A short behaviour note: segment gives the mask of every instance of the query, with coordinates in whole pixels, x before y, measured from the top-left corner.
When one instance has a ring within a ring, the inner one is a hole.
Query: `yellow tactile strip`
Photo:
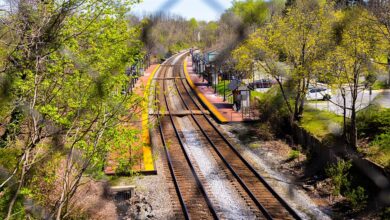
[[[199,90],[195,85],[191,79],[188,72],[187,67],[187,59],[184,59],[183,65],[184,67],[184,71],[187,81],[192,89],[194,90],[196,94],[199,98],[206,106],[208,109],[215,117],[220,123],[227,123],[228,121],[216,108]]]
[[[142,127],[143,153],[144,171],[153,171],[155,170],[152,152],[150,137],[149,130],[149,117],[148,111],[149,103],[150,85],[153,78],[158,69],[159,69],[160,65],[157,65],[149,77],[144,91],[144,100],[143,104],[142,121]]]

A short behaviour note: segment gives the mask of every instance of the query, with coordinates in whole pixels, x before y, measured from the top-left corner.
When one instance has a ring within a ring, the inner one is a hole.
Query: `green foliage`
[[[335,164],[328,166],[329,167],[325,169],[327,176],[331,178],[333,186],[333,188],[332,195],[337,196],[341,194],[342,190],[346,190],[350,187],[350,183],[348,177],[348,172],[352,165],[350,161],[339,160],[336,164]]]
[[[219,81],[217,87],[217,93],[221,95],[225,94],[224,93],[224,89],[225,90],[226,96],[231,94],[231,91],[228,86],[229,86],[230,82],[229,80],[221,80],[223,81]]]
[[[367,201],[367,196],[363,187],[359,186],[355,188],[351,188],[351,182],[349,174],[349,171],[352,165],[351,161],[340,160],[335,164],[328,166],[325,170],[327,176],[331,178],[333,186],[332,194],[335,196],[344,195],[351,206],[355,211],[360,210],[366,207]]]
[[[382,212],[380,216],[382,220],[389,220],[390,218],[390,207],[385,207]]]
[[[199,25],[196,19],[195,18],[191,18],[189,21],[189,25],[191,29],[191,30],[195,31],[199,26]]]
[[[320,139],[321,139],[330,135],[339,135],[342,133],[342,129],[343,117],[332,112],[317,109],[309,107],[306,107],[305,112],[304,110],[302,121],[301,119],[300,125],[312,134]]]
[[[111,149],[112,138],[109,131],[130,118],[132,113],[128,109],[136,109],[140,99],[137,95],[127,93],[129,78],[124,72],[144,55],[142,42],[138,39],[142,31],[138,25],[130,25],[126,14],[133,1],[81,1],[75,0],[58,4],[52,1],[28,3],[22,1],[14,4],[19,10],[10,13],[9,17],[4,17],[12,28],[1,26],[1,32],[10,34],[2,35],[1,57],[2,71],[0,75],[1,89],[7,84],[7,108],[1,109],[1,125],[7,128],[0,144],[7,147],[0,149],[0,166],[11,174],[18,164],[19,169],[3,191],[7,193],[2,196],[2,212],[4,208],[4,201],[12,198],[13,194],[19,196],[11,214],[18,215],[24,197],[31,197],[48,207],[72,201],[61,199],[61,189],[65,194],[74,189],[67,187],[61,187],[66,181],[68,186],[74,185],[76,190],[80,183],[76,177],[82,178],[84,174],[93,174],[97,167],[101,169],[107,153]],[[62,204],[65,208],[59,214],[65,214],[69,206]],[[16,191],[20,177],[21,191]],[[4,59],[2,49],[6,50]],[[21,175],[23,169],[25,176]]]
[[[6,217],[7,215],[9,204],[10,201],[13,196],[13,194],[11,190],[9,189],[7,189],[3,191],[0,191],[0,220],[5,219],[5,215]],[[19,220],[25,219],[25,211],[23,203],[23,196],[21,195],[19,195],[15,203],[13,210],[14,210],[13,213],[14,213],[12,219]]]
[[[364,138],[368,138],[370,142],[368,149],[364,149],[368,157],[372,160],[386,167],[390,167],[390,109],[384,108],[374,105],[373,105],[358,113],[357,120],[357,125],[359,133],[359,137]]]
[[[267,4],[262,0],[248,0],[246,1],[233,1],[233,5],[231,9],[235,14],[241,17],[244,23],[251,25],[255,25],[255,24],[259,25],[263,23],[267,17]]]
[[[377,135],[374,140],[370,143],[370,147],[367,151],[367,156],[372,160],[388,168],[390,167],[390,133],[388,130],[388,132]]]
[[[386,132],[390,131],[390,109],[384,108],[377,106],[374,105],[364,110],[359,112],[357,118],[357,125],[359,133],[359,136],[364,137],[369,137],[373,139],[375,136],[380,134]]]
[[[380,134],[381,135],[376,136],[375,140],[371,143],[372,145],[377,146],[382,150],[387,151],[385,152],[390,152],[390,131],[388,131],[388,132]]]
[[[138,163],[142,156],[139,152],[142,147],[142,143],[141,143],[138,135],[141,131],[129,128],[119,127],[108,131],[111,138],[111,142],[112,151],[116,154],[114,159],[116,160],[118,165],[115,170],[116,173],[123,174],[133,174],[133,169],[134,165]]]
[[[246,41],[239,47],[233,51],[233,56],[237,61],[237,69],[244,71],[248,71],[248,67],[256,60],[260,60],[256,63],[260,69],[280,82],[279,86],[282,93],[285,104],[291,118],[298,121],[302,117],[308,82],[322,72],[321,66],[319,63],[331,43],[331,26],[334,19],[334,13],[331,9],[331,6],[326,4],[321,5],[315,2],[298,1],[294,7],[288,9],[285,16],[278,17],[264,27],[258,30]],[[280,81],[288,79],[292,85],[293,85],[288,92],[284,84]]]
[[[22,150],[15,147],[11,147],[9,148],[0,148],[0,166],[6,168],[4,169],[10,170],[14,169],[17,163],[17,159],[19,154],[23,151]],[[1,181],[1,176],[0,179]]]
[[[261,113],[261,117],[265,120],[270,120],[278,118],[288,117],[288,114],[287,109],[284,103],[282,95],[278,87],[272,87],[271,89],[267,91],[263,97],[259,100],[259,104]]]
[[[289,154],[289,160],[294,160],[298,158],[299,158],[300,153],[299,150],[291,150]]]
[[[345,195],[352,208],[355,210],[360,210],[366,207],[367,202],[367,198],[368,198],[363,187],[359,186],[355,189],[354,189],[347,191]]]
[[[372,89],[375,90],[386,89],[388,86],[385,81],[377,80],[376,80],[372,86]]]

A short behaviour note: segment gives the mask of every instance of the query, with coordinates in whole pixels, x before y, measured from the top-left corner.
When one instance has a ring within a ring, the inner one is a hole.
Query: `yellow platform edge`
[[[148,111],[149,103],[150,85],[153,78],[160,66],[160,64],[159,63],[153,70],[147,81],[147,82],[144,93],[143,109],[142,116],[142,137],[143,145],[142,149],[143,151],[143,155],[144,171],[148,172],[149,171],[155,171],[155,169],[152,151],[150,136],[149,129],[149,116]]]
[[[228,121],[216,108],[199,90],[195,85],[191,79],[187,70],[187,59],[184,59],[183,66],[186,79],[191,88],[193,89],[198,97],[206,106],[212,115],[214,115],[217,120],[221,123],[227,123]]]

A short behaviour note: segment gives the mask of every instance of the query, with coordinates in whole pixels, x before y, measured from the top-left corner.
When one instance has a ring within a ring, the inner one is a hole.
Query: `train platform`
[[[202,77],[195,73],[192,67],[192,62],[191,57],[187,57],[185,63],[184,67],[185,69],[185,73],[189,75],[190,85],[193,84],[196,88],[196,92],[198,96],[204,104],[208,107],[211,105],[215,108],[209,109],[209,110],[217,119],[220,123],[237,122],[254,121],[254,119],[246,117],[240,112],[234,111],[231,103],[227,102],[228,101],[223,101],[223,97],[215,93],[213,88],[211,86],[207,86],[208,82],[202,78]],[[199,93],[206,99],[202,99],[198,93]]]
[[[155,174],[157,173],[154,162],[152,148],[150,140],[149,131],[148,110],[149,96],[147,92],[146,92],[150,87],[151,82],[154,75],[158,69],[160,65],[151,65],[145,72],[143,76],[139,77],[139,78],[132,91],[139,96],[143,97],[142,106],[140,109],[134,110],[137,113],[132,118],[130,123],[123,125],[124,129],[135,129],[140,132],[136,134],[138,140],[143,140],[136,143],[131,143],[133,148],[135,149],[134,152],[131,152],[132,156],[136,161],[134,162],[133,171],[138,172],[142,174]],[[111,152],[108,156],[107,163],[104,170],[105,174],[110,175],[115,175],[117,166],[118,168],[118,158],[123,159],[126,157],[130,157],[130,152],[128,152],[128,148],[124,147],[123,149],[118,149]]]

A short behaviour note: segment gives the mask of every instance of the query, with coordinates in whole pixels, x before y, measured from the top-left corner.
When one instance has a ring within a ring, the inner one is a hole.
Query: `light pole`
[[[216,66],[213,65],[212,68],[214,74],[214,78],[212,77],[213,82],[214,80],[214,94],[218,93],[217,92],[217,79],[218,71],[216,70]]]
[[[223,79],[224,85],[224,93],[223,100],[225,103],[226,99],[226,87],[225,82],[226,84],[226,79]],[[223,78],[225,78],[224,76]]]

